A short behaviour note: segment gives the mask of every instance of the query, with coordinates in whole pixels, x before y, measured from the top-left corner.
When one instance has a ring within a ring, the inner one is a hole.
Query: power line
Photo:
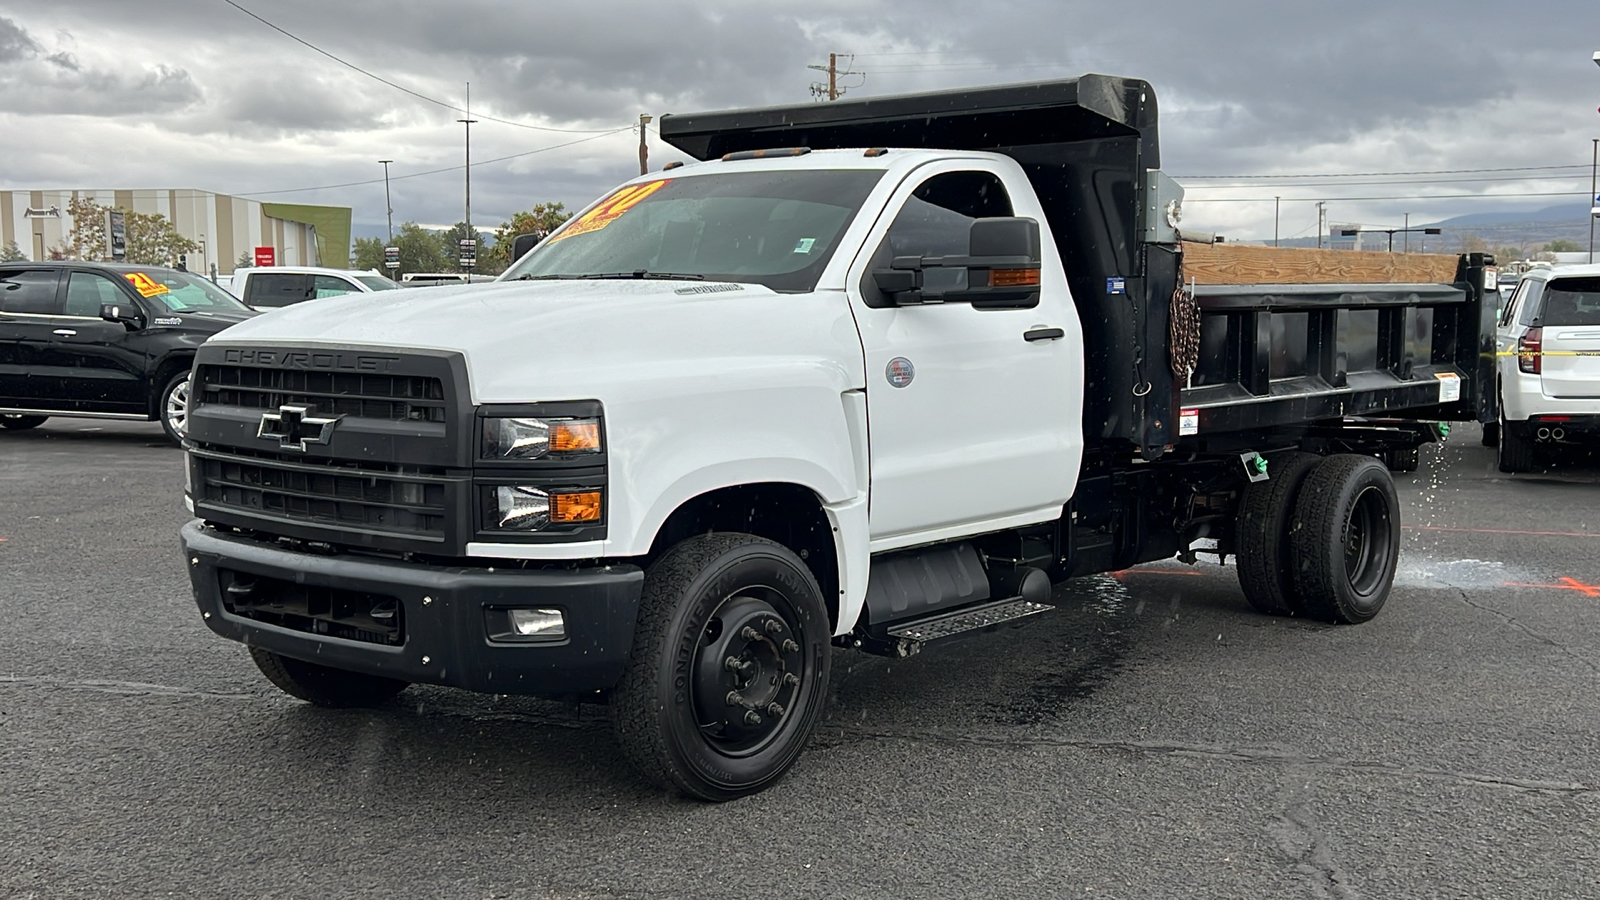
[[[551,146],[472,163],[474,168],[540,153],[571,146],[624,132],[632,132],[633,125],[619,129]],[[293,189],[287,189],[247,192],[240,192],[234,196],[250,197],[296,193],[361,186],[382,183],[383,178],[353,182]],[[467,166],[461,165],[390,177],[391,181],[422,177],[463,170]]]
[[[346,67],[415,98],[456,112],[467,113],[466,109],[420,93],[389,80],[339,57],[305,40],[262,17],[232,0],[221,0],[239,11],[296,42]],[[480,114],[481,119],[533,130],[560,133],[578,133],[591,134],[612,132],[605,129],[568,129],[534,125]]]
[[[1273,188],[1301,187],[1350,186],[1392,186],[1435,184],[1510,183],[1546,180],[1569,180],[1581,177],[1582,173],[1574,173],[1565,175],[1530,175],[1518,177],[1498,177],[1401,180],[1357,182],[1328,182],[1324,181],[1293,183],[1274,183]],[[1190,190],[1258,189],[1261,184],[1237,184],[1233,185],[1193,185]]]

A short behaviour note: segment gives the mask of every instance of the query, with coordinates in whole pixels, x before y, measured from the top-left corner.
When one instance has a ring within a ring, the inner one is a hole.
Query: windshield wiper
[[[564,274],[548,274],[540,275],[527,274],[517,277],[511,280],[517,281],[538,280],[564,280],[582,278],[583,276]]]
[[[641,269],[630,272],[606,273],[597,273],[573,276],[580,279],[589,280],[614,279],[634,279],[687,280],[706,280],[703,274],[687,273],[653,272]]]

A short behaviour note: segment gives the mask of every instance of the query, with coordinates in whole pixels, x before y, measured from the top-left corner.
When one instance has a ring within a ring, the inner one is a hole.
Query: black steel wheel
[[[808,568],[786,547],[751,535],[724,533],[697,536],[681,542],[647,570],[630,664],[609,700],[613,727],[623,751],[642,774],[659,785],[703,800],[724,801],[759,792],[777,782],[796,760],[820,720],[831,664],[831,627],[820,589]]]
[[[47,421],[48,416],[7,413],[8,414],[0,414],[0,426],[8,430],[27,430],[37,427]]]
[[[1400,532],[1399,504],[1389,472],[1378,460],[1362,455],[1342,454],[1329,457],[1309,474],[1296,500],[1291,535],[1294,587],[1309,617],[1342,624],[1357,624],[1374,618],[1386,601],[1398,563]]]
[[[163,388],[158,400],[158,412],[163,429],[170,441],[180,446],[185,435],[189,404],[189,372],[186,370],[171,377]]]
[[[1268,459],[1268,481],[1246,484],[1235,524],[1235,548],[1238,578],[1246,599],[1255,610],[1267,615],[1288,616],[1304,613],[1295,593],[1291,570],[1289,530],[1297,494],[1306,477],[1323,459],[1317,454],[1299,451],[1272,454]]]
[[[269,681],[288,694],[317,706],[332,708],[354,708],[375,706],[394,697],[409,686],[408,682],[342,670],[307,662],[257,648],[250,648],[251,658]]]

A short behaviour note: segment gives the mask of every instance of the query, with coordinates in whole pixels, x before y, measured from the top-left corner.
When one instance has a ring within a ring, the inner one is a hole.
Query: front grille
[[[201,366],[198,373],[199,402],[252,409],[275,410],[286,404],[312,406],[318,414],[396,421],[446,422],[446,407],[443,381],[438,377],[258,368],[212,364]]]
[[[295,583],[280,579],[223,569],[218,574],[224,608],[233,615],[296,631],[379,645],[400,646],[404,644],[404,607],[396,597],[381,594]]]
[[[210,508],[303,523],[314,527],[356,529],[370,533],[437,542],[445,539],[451,481],[441,476],[398,472],[391,466],[368,468],[311,461],[299,462],[238,455],[224,451],[195,449],[196,467],[195,499]]]

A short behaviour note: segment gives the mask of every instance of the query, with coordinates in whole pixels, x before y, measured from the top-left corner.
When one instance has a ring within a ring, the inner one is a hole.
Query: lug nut
[[[738,671],[741,666],[741,662],[738,657],[730,656],[725,658],[724,667],[726,671]]]
[[[742,704],[744,699],[738,691],[730,691],[726,696],[725,701],[726,705],[733,706],[737,706]]]
[[[793,639],[786,639],[782,645],[782,650],[786,653],[794,653],[799,651],[800,647]]]
[[[741,630],[740,635],[742,639],[748,642],[752,642],[760,639],[760,634],[752,627],[747,625]]]
[[[760,714],[754,710],[750,710],[745,714],[744,721],[747,725],[756,726],[762,724],[762,718]]]
[[[798,685],[800,682],[799,676],[793,673],[786,673],[783,678],[785,685],[793,687]]]
[[[770,635],[777,635],[783,631],[783,625],[779,620],[773,619],[769,619],[765,624],[765,630]]]
[[[784,708],[779,704],[775,702],[769,704],[766,710],[767,714],[775,718],[781,717],[784,713]]]

